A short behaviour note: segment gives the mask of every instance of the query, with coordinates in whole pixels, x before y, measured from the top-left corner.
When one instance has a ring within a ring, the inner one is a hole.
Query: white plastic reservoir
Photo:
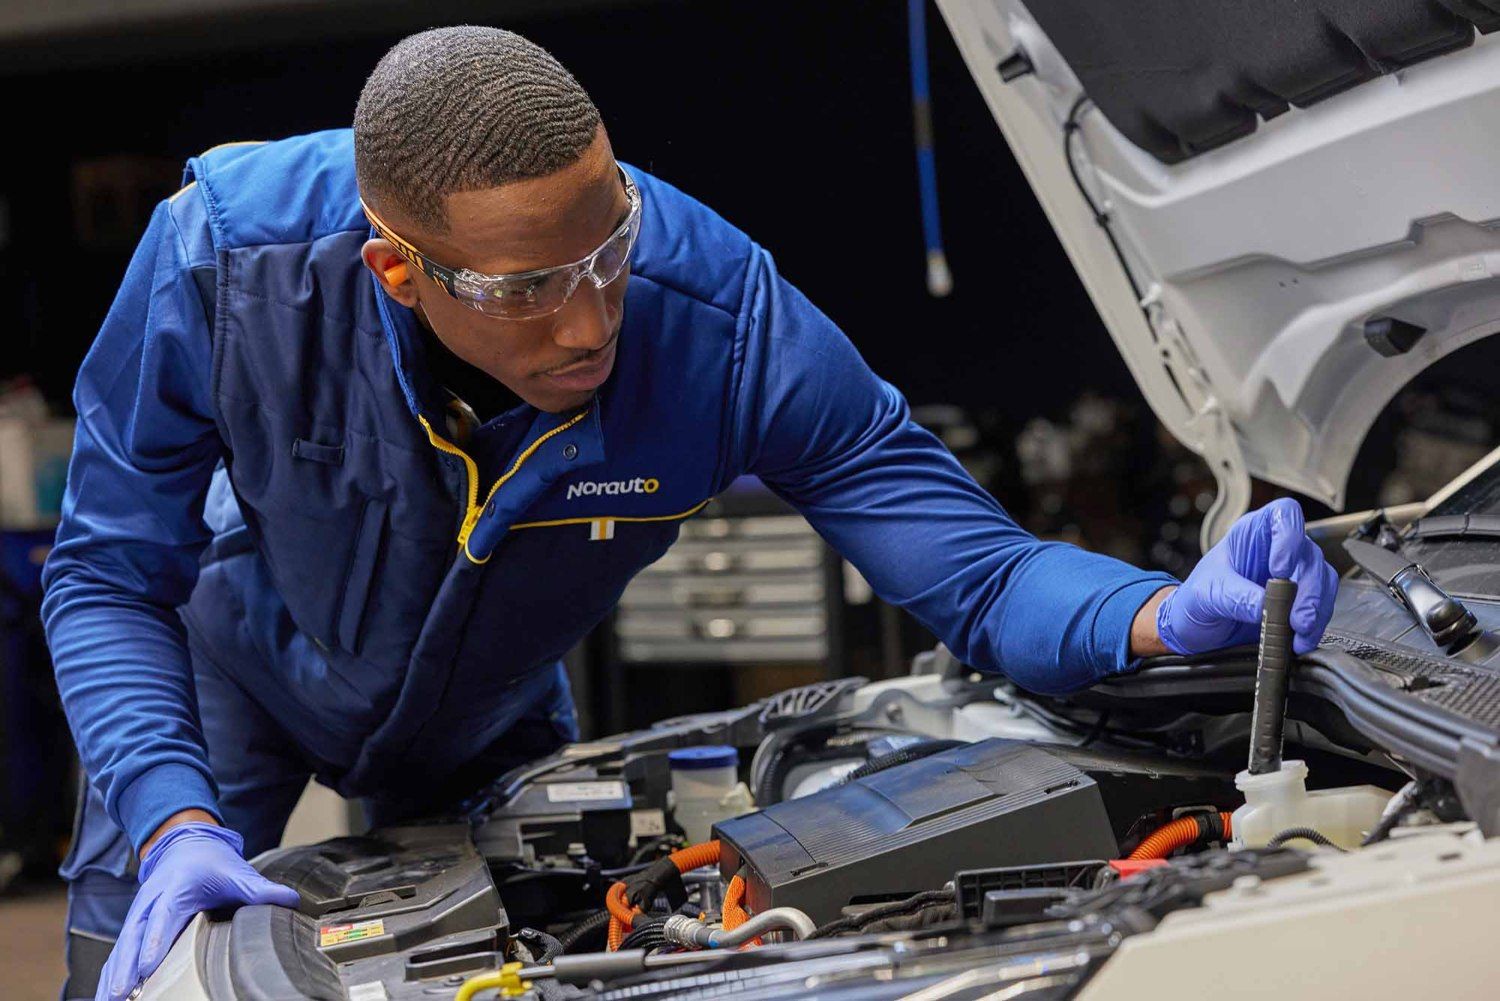
[[[1245,796],[1247,802],[1232,814],[1232,843],[1239,847],[1263,847],[1279,833],[1295,828],[1312,828],[1342,848],[1357,848],[1367,832],[1377,824],[1392,794],[1374,786],[1366,785],[1311,791],[1306,789],[1307,765],[1299,760],[1283,761],[1279,772],[1256,775],[1244,770],[1235,777],[1236,785]],[[1307,849],[1313,846],[1305,841],[1288,841],[1291,846]]]
[[[671,775],[674,816],[692,845],[708,841],[713,824],[744,814],[754,808],[754,801],[747,787],[738,780],[738,753],[734,747],[713,745],[682,748],[668,752]]]

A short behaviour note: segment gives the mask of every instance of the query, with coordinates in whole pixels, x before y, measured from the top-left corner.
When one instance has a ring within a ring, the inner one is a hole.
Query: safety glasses
[[[531,319],[557,312],[569,301],[583,280],[587,279],[600,289],[616,280],[626,270],[641,225],[641,201],[637,187],[622,168],[619,172],[630,205],[625,219],[604,243],[586,257],[571,263],[519,273],[497,275],[483,274],[467,269],[452,269],[437,263],[395,233],[361,200],[363,211],[376,232],[393,246],[397,253],[444,289],[447,294],[473,309],[488,316],[510,319]]]

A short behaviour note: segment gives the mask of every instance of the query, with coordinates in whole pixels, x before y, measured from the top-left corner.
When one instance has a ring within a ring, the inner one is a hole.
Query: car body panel
[[[1071,151],[1081,184],[1100,208],[1120,249],[1118,256],[1072,177],[1064,153],[1065,122],[1083,92],[1075,75],[1019,0],[938,0],[963,56],[1111,334],[1155,413],[1178,439],[1209,461],[1221,490],[1204,528],[1205,542],[1216,540],[1249,504],[1249,477],[1254,475],[1342,508],[1347,477],[1369,426],[1397,391],[1433,362],[1500,329],[1500,193],[1492,151],[1500,147],[1500,36],[1479,36],[1471,46],[1366,82],[1313,105],[1265,121],[1252,134],[1171,165],[1129,142],[1101,113],[1084,105]],[[1365,338],[1368,320],[1392,318],[1426,330],[1406,353],[1383,355]],[[995,67],[1019,48],[1036,69],[1006,84]]]

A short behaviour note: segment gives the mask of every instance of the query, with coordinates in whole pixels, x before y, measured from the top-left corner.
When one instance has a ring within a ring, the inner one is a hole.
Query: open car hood
[[[1249,504],[1249,477],[1255,475],[1342,508],[1347,477],[1368,427],[1399,388],[1436,360],[1500,328],[1500,34],[1500,0],[1131,0],[937,0],[964,58],[1118,347],[1156,414],[1176,437],[1210,463],[1221,489],[1204,527],[1205,544],[1219,537]]]

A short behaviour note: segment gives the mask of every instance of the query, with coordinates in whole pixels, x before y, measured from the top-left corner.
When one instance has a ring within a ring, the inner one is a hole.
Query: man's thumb
[[[248,904],[268,904],[295,909],[299,906],[300,897],[296,890],[265,878],[258,874],[244,882]]]

